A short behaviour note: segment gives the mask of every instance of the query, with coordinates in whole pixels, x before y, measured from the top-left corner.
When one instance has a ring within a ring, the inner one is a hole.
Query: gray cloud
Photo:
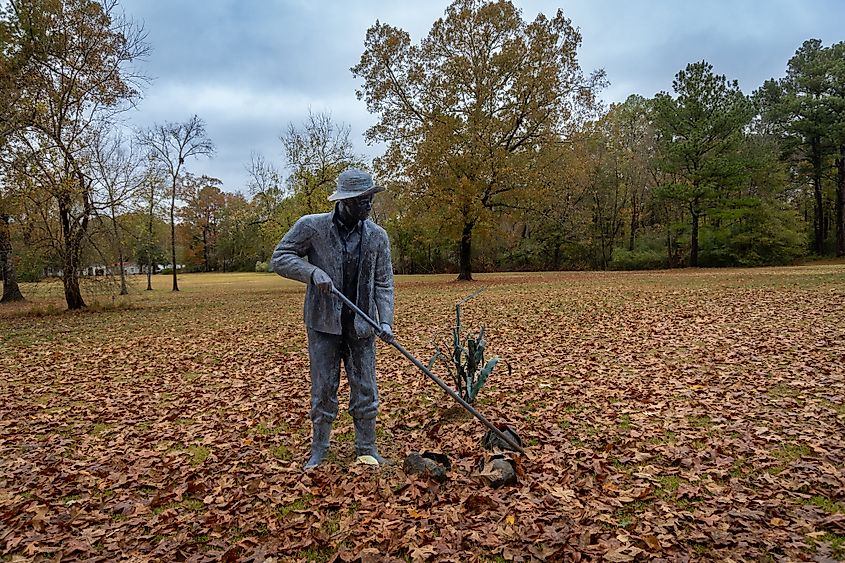
[[[155,78],[131,121],[141,127],[164,121],[181,121],[195,113],[207,121],[208,131],[218,148],[215,159],[191,164],[192,171],[221,177],[227,190],[242,190],[246,183],[245,165],[254,149],[281,166],[281,147],[278,138],[289,122],[301,123],[309,110],[331,112],[336,121],[349,123],[357,151],[373,158],[380,149],[367,147],[362,134],[375,120],[355,96],[356,82],[349,69],[358,62],[367,30],[377,19],[408,31],[415,42],[420,40],[448,5],[448,1],[370,0],[356,2],[292,0],[124,0],[122,6],[128,16],[144,23],[153,52],[142,68]],[[659,0],[574,0],[558,3],[548,0],[514,0],[526,19],[533,19],[539,11],[551,16],[560,7],[584,36],[579,58],[585,72],[604,67],[611,85],[601,94],[607,102],[621,101],[634,92],[649,97],[661,90],[670,91],[673,76],[689,62],[707,59],[718,72],[738,81],[745,92],[751,92],[769,78],[783,76],[788,59],[806,38],[817,37],[827,44],[842,40],[841,23],[845,14],[845,4],[838,0],[717,0],[690,2]]]

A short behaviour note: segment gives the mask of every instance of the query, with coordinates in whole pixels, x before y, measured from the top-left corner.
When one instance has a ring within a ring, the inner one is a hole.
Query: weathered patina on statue
[[[427,367],[395,340],[391,330],[386,330],[370,317],[336,289],[333,289],[337,297],[345,303],[378,332],[377,335],[396,349],[442,389],[462,407],[481,422],[497,437],[512,450],[525,455],[525,451],[517,440],[503,432],[481,414]]]
[[[304,308],[304,319],[308,336],[311,384],[312,451],[305,468],[309,470],[322,462],[329,448],[331,429],[338,412],[337,396],[341,361],[345,368],[350,387],[349,411],[355,424],[357,456],[370,456],[383,463],[375,442],[375,428],[379,402],[375,371],[375,336],[392,336],[394,292],[389,240],[386,231],[368,219],[374,195],[384,189],[375,185],[371,176],[363,171],[351,168],[338,176],[336,190],[328,199],[338,203],[332,212],[305,216],[299,219],[278,244],[271,259],[271,268],[278,274],[307,284]],[[355,312],[356,307],[378,322],[375,328]],[[350,307],[336,294],[342,294],[355,307]]]

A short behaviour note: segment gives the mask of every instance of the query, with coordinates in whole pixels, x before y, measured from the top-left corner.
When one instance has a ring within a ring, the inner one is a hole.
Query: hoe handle
[[[448,385],[393,338],[387,337],[379,325],[341,292],[336,287],[332,286],[332,292],[357,314],[373,327],[380,338],[395,348],[441,388],[453,399],[495,434],[499,438],[515,451],[525,455],[525,451],[509,436],[505,434],[494,425]]]

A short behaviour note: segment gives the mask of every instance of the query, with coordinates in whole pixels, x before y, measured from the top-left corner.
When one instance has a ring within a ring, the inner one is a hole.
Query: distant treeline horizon
[[[387,148],[372,164],[355,153],[348,125],[334,122],[329,114],[309,112],[300,123],[289,123],[280,141],[284,162],[274,163],[256,154],[248,165],[250,180],[241,193],[227,193],[218,179],[190,173],[197,158],[213,156],[214,144],[200,115],[127,134],[120,117],[142,94],[146,80],[133,64],[149,50],[143,30],[121,15],[116,2],[26,0],[10,4],[0,17],[0,253],[5,301],[21,298],[18,280],[36,280],[48,270],[61,271],[70,309],[85,307],[78,276],[93,264],[185,264],[185,271],[262,271],[279,239],[301,215],[332,210],[327,198],[339,173],[352,165],[369,169],[387,190],[377,196],[372,218],[390,233],[395,273],[452,273],[469,280],[473,272],[642,269],[793,264],[803,259],[845,256],[845,41],[829,45],[808,38],[784,64],[784,76],[770,78],[748,95],[705,60],[693,61],[675,74],[672,91],[604,106],[597,98],[607,79],[601,70],[585,76],[576,60],[581,34],[561,12],[527,21],[509,1],[456,0],[419,43],[412,44],[406,31],[380,22],[368,29],[359,63],[350,70],[359,83],[358,96],[377,119],[366,138]]]

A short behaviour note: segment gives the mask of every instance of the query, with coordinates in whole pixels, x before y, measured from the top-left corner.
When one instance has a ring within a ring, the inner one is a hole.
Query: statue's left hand
[[[324,294],[328,294],[332,292],[333,284],[331,278],[323,270],[316,268],[312,274],[312,283]]]
[[[382,333],[381,331],[380,337],[386,342],[392,342],[394,338],[394,334],[390,325],[386,323],[381,323],[381,327]]]

